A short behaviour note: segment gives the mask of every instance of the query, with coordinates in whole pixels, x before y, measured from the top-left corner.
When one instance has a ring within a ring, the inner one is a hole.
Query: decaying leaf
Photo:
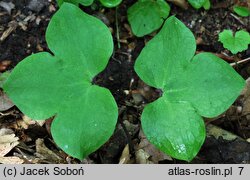
[[[24,160],[20,159],[22,158],[16,157],[12,156],[14,157],[0,157],[0,163],[3,164],[23,164],[24,162]]]
[[[15,146],[19,144],[18,140],[19,138],[15,136],[15,135],[12,130],[3,128],[4,129],[0,129],[0,157],[3,157],[12,150]]]
[[[224,163],[249,164],[250,162],[250,143],[238,136],[221,128],[211,124],[210,123],[207,127],[207,138],[206,142],[203,147],[203,151],[201,153],[199,157],[202,159],[204,158],[208,159],[209,163],[219,163],[223,162]]]
[[[10,99],[8,98],[6,94],[1,91],[0,92],[0,111],[5,111],[13,107],[14,105]]]
[[[22,117],[24,122],[28,125],[37,124],[40,126],[43,126],[45,124],[45,120],[34,120],[29,117],[25,115]]]
[[[221,137],[225,140],[231,141],[236,139],[237,138],[241,138],[237,136],[236,135],[231,133],[232,132],[229,132],[216,126],[211,124],[208,124],[206,128],[207,130],[207,134],[208,138],[210,136],[214,136],[217,140],[220,136]]]
[[[144,132],[140,131],[139,136],[140,140],[141,140],[138,146],[138,149],[143,149],[145,153],[146,152],[149,156],[150,154],[149,160],[153,162],[155,164],[159,163],[159,161],[167,160],[172,161],[173,159],[169,156],[158,149],[148,141],[146,137],[143,133]]]
[[[43,139],[38,138],[36,141],[36,154],[40,157],[50,161],[51,162],[55,163],[59,163],[63,161],[64,160],[55,153],[49,149],[45,146],[44,141]]]
[[[241,94],[243,95],[243,104],[242,115],[249,115],[250,113],[250,79],[249,77],[246,81],[246,85],[244,89]]]
[[[0,63],[0,72],[2,72],[6,71],[6,70],[11,63],[11,61],[9,60],[2,60]],[[1,76],[4,74],[5,74],[7,73],[2,73],[0,74],[0,78],[1,80]],[[7,72],[8,74],[8,71]]]
[[[135,155],[136,159],[136,163],[139,164],[152,164],[152,163],[149,159],[150,155],[142,149],[140,149],[136,151]]]
[[[130,160],[130,158],[129,145],[127,144],[124,149],[120,158],[119,163],[120,164],[127,164]]]

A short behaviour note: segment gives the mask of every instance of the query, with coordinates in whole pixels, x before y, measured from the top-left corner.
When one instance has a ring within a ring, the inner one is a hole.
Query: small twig
[[[113,56],[112,55],[112,59],[120,64],[122,64],[120,60],[117,59]]]
[[[4,31],[0,38],[0,41],[3,42],[12,32],[16,30],[17,26],[17,22],[13,21],[12,21],[7,25],[9,26],[7,30]]]
[[[13,115],[13,112],[4,113],[0,112],[0,118],[4,117],[5,116]]]
[[[134,152],[134,148],[131,137],[125,125],[122,120],[119,120],[119,122],[124,131],[125,134],[127,139],[127,142],[129,146],[129,150],[132,154]]]
[[[245,26],[244,22],[241,21],[243,20],[239,20],[241,19],[232,13],[229,14],[238,21],[244,26]]]
[[[250,57],[247,58],[242,60],[241,60],[236,63],[230,63],[230,64],[232,67],[240,64],[243,63],[250,61]]]
[[[132,56],[131,53],[125,52],[124,52],[120,51],[122,52],[118,51],[115,53],[121,54],[127,56],[129,62],[133,61],[132,60]]]
[[[118,18],[118,7],[116,7],[116,12],[115,16],[116,22],[116,36],[118,45],[118,49],[120,49],[121,48],[120,41],[119,29]]]
[[[134,148],[131,137],[124,123],[123,122],[122,118],[121,118],[123,114],[125,111],[125,106],[122,106],[119,110],[119,114],[118,121],[120,124],[122,128],[123,129],[126,136],[128,145],[129,145],[129,151],[133,153],[134,152]]]
[[[234,54],[233,57],[234,61],[236,68],[235,66],[236,70],[239,70],[238,62],[239,58],[238,59],[237,55]]]

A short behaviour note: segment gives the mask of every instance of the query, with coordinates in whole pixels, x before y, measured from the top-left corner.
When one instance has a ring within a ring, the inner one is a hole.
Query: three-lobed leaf
[[[233,33],[231,30],[225,30],[219,34],[219,40],[223,45],[223,47],[229,50],[234,54],[237,54],[239,52],[243,52],[241,51],[247,50],[248,46],[250,43],[250,37],[249,33],[243,30],[237,31],[234,36]]]
[[[164,21],[168,16],[170,11],[170,7],[169,6],[165,1],[166,0],[153,0],[155,1],[149,0],[138,0],[137,2],[130,7],[129,6],[128,13],[128,20],[131,26],[132,31],[136,36],[141,37],[145,35],[149,34],[156,30],[160,28]]]
[[[193,159],[198,152],[205,139],[205,127],[201,116],[208,117],[214,117],[222,113],[232,104],[239,94],[244,86],[244,80],[235,72],[233,68],[215,55],[208,53],[203,53],[195,55],[196,46],[195,39],[192,33],[184,24],[174,17],[170,17],[166,21],[162,29],[151,41],[147,43],[145,47],[140,54],[135,64],[135,70],[141,79],[146,83],[152,86],[163,90],[163,95],[159,99],[145,107],[141,117],[142,128],[149,141],[161,150],[175,158],[189,161]]]
[[[54,55],[45,52],[32,55],[23,60],[13,71],[3,87],[5,91],[19,108],[26,114],[35,119],[44,119],[55,116],[52,126],[52,135],[57,144],[68,154],[81,159],[101,146],[111,135],[115,127],[117,115],[117,106],[110,92],[105,89],[91,84],[95,75],[104,69],[111,54],[113,47],[112,38],[108,28],[95,18],[85,14],[76,7],[65,2],[59,11],[53,16],[46,33],[46,38],[49,47]],[[142,116],[142,127],[149,140],[157,147],[177,159],[190,160],[197,154],[205,138],[205,127],[201,116],[214,117],[226,110],[234,101],[244,85],[244,80],[227,64],[212,54],[204,53],[194,56],[196,47],[194,38],[190,30],[174,17],[170,17],[165,23],[160,33],[148,43],[136,61],[135,70],[144,81],[150,85],[163,90],[163,96],[156,101],[146,106]],[[75,17],[74,20],[67,17]]]
[[[118,113],[118,109],[115,101],[109,90],[92,84],[92,78],[104,69],[113,51],[113,43],[111,34],[109,30],[101,21],[94,17],[86,14],[77,7],[68,3],[64,3],[52,18],[46,32],[46,40],[50,49],[54,55],[44,52],[32,55],[26,58],[17,65],[3,86],[4,90],[11,99],[23,113],[34,119],[46,119],[55,116],[51,129],[52,135],[57,145],[70,155],[79,159],[83,159],[87,155],[96,150],[109,139],[112,134],[116,124]]]

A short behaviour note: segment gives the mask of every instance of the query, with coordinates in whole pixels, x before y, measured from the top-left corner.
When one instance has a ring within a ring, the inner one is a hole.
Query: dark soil
[[[107,88],[112,92],[119,107],[120,114],[116,130],[111,139],[96,152],[90,155],[83,163],[118,163],[122,152],[127,143],[130,147],[130,152],[133,158],[138,143],[140,142],[139,136],[140,128],[140,115],[143,109],[144,105],[157,99],[160,95],[160,91],[145,85],[139,78],[134,71],[134,62],[147,41],[151,39],[155,34],[152,34],[143,38],[137,38],[131,34],[126,16],[127,9],[133,4],[133,0],[127,0],[122,3],[118,10],[119,28],[120,40],[119,38],[120,49],[118,45],[116,34],[115,9],[105,9],[97,4],[96,9],[80,7],[85,11],[101,19],[113,30],[113,34],[115,45],[115,50],[105,70],[98,75],[93,81],[94,83]],[[14,30],[2,41],[0,41],[0,62],[6,61],[11,63],[0,72],[13,69],[15,65],[30,54],[42,51],[49,51],[45,41],[45,31],[51,17],[58,8],[55,2],[44,1],[42,8],[33,10],[29,9],[29,0],[3,0],[6,2],[11,2],[16,6],[9,15],[7,11],[0,7],[0,35],[10,27],[14,27]],[[177,6],[170,3],[171,7],[171,14],[175,15],[189,27],[194,34],[197,40],[197,53],[203,51],[215,53],[221,55],[227,62],[232,63],[232,56],[218,41],[218,33],[226,29],[238,30],[243,29],[250,31],[250,18],[235,18],[232,14],[231,8],[234,2],[229,0],[218,1],[214,0],[212,3],[212,7],[209,11],[201,10],[196,10],[190,7],[188,10],[184,10]],[[245,141],[239,140],[229,141],[212,137],[208,137],[197,157],[192,163],[250,163],[250,144]],[[69,160],[65,154],[58,149],[51,139],[49,132],[49,122],[42,127],[34,125],[30,126],[26,130],[21,127],[17,128],[15,125],[24,115],[15,107],[3,113],[6,114],[0,118],[0,125],[14,129],[23,144],[12,150],[9,154],[32,154],[35,150],[35,142],[37,138],[43,138],[47,147],[65,159],[64,163]],[[220,117],[210,123],[225,129],[241,138],[246,139],[250,138],[249,128],[250,126],[250,120],[238,115],[237,120],[233,120],[234,115]],[[242,63],[236,69],[246,80],[250,74],[250,63]],[[239,59],[244,59],[250,57],[250,49],[237,55]],[[178,160],[165,160],[160,163],[186,163]],[[135,128],[131,131],[124,123],[125,119]],[[233,106],[242,106],[241,101],[239,99]],[[74,163],[80,163],[79,160],[69,159]],[[230,56],[223,56],[224,52]],[[32,139],[27,142],[27,138]],[[43,161],[38,161],[38,163],[43,163]]]

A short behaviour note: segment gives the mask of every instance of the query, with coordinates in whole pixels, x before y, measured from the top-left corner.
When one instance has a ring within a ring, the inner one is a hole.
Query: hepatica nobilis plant
[[[173,16],[167,19],[161,30],[144,48],[136,61],[135,70],[141,79],[148,84],[163,91],[163,95],[153,103],[146,105],[141,118],[142,128],[149,141],[161,150],[175,158],[189,161],[193,159],[199,150],[205,139],[205,128],[202,116],[210,118],[214,117],[224,112],[235,100],[243,88],[245,83],[241,76],[238,75],[231,66],[213,54],[207,53],[201,53],[195,56],[196,46],[195,39],[191,31],[181,22]]]
[[[23,113],[34,119],[46,119],[55,116],[54,120],[51,127],[51,133],[57,145],[70,155],[79,159],[83,159],[87,155],[94,151],[107,141],[114,131],[118,115],[118,109],[115,101],[109,90],[92,84],[92,79],[105,68],[108,61],[113,51],[113,43],[111,34],[108,28],[98,19],[83,12],[75,5],[64,3],[57,13],[52,18],[46,32],[46,40],[49,48],[55,55],[45,52],[32,55],[20,62],[12,72],[3,87],[6,93]]]
[[[113,43],[110,31],[101,21],[81,11],[78,7],[68,3],[63,3],[61,7],[51,20],[46,32],[46,40],[53,55],[47,52],[37,53],[26,58],[18,64],[4,84],[3,89],[22,112],[34,119],[45,119],[55,116],[51,129],[52,135],[57,145],[70,155],[79,159],[83,158],[96,150],[109,139],[114,130],[118,115],[118,109],[114,99],[109,90],[92,84],[92,79],[105,68],[113,50]],[[144,82],[163,91],[163,95],[154,102],[146,105],[141,118],[142,128],[149,141],[161,150],[175,158],[189,161],[193,159],[199,150],[205,138],[205,127],[202,117],[215,117],[224,111],[234,102],[244,85],[244,80],[226,63],[214,55],[207,53],[202,53],[194,56],[196,48],[195,39],[190,30],[176,18],[172,16],[165,23],[161,30],[144,48],[136,61],[135,70]]]

